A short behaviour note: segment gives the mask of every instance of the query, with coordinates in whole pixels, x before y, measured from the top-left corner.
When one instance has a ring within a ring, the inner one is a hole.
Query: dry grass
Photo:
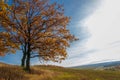
[[[27,80],[27,77],[24,76],[25,72],[19,67],[13,66],[1,66],[0,69],[0,80]]]
[[[0,80],[120,80],[120,72],[118,71],[110,71],[106,70],[108,71],[92,70],[84,70],[72,69],[60,67],[54,66],[34,66],[30,68],[32,69],[30,74],[24,71],[21,67],[17,66],[6,65],[2,65],[1,67],[0,65]]]

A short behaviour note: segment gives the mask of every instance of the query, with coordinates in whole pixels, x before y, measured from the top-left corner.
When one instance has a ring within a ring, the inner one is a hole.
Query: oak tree
[[[49,0],[13,0],[13,4],[10,8],[9,13],[8,13],[6,18],[2,18],[2,20],[1,25],[5,27],[6,30],[10,33],[11,37],[11,38],[16,44],[20,44],[20,48],[22,49],[23,53],[22,61],[21,65],[24,66],[25,66],[26,70],[30,71],[30,58],[39,57],[41,61],[42,60],[49,61],[59,62],[65,59],[67,55],[66,49],[70,46],[70,42],[71,42],[77,39],[70,33],[70,32],[67,27],[68,24],[70,20],[70,17],[64,15],[64,11],[63,6],[60,5],[56,3],[50,3]],[[26,62],[26,67],[25,65]]]

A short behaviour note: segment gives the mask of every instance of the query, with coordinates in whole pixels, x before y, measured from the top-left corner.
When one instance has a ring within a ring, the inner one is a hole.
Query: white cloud
[[[108,61],[111,61],[120,60],[120,8],[120,0],[101,0],[102,2],[100,6],[101,7],[98,7],[94,13],[87,17],[82,21],[79,23],[82,23],[82,25],[88,28],[88,31],[90,34],[91,35],[88,40],[81,49],[81,43],[76,44],[76,45],[71,48],[68,49],[69,56],[67,60],[64,61],[60,64],[55,63],[56,65],[67,66],[73,66],[85,64],[92,63]],[[80,56],[81,54],[85,54],[84,56]],[[69,58],[72,57],[74,58]]]
[[[103,0],[103,3],[99,9],[89,17],[84,20],[84,22],[85,20],[84,25],[88,27],[89,32],[91,33],[91,37],[88,41],[86,45],[89,49],[91,47],[95,48],[93,47],[100,48],[105,47],[105,45],[106,45],[113,42],[120,40],[120,35],[119,37],[120,31],[120,8],[119,10],[120,5],[118,4],[120,4],[120,0]]]
[[[89,33],[90,31],[91,36],[88,40],[88,42],[87,42],[85,47],[88,49],[96,49],[101,50],[93,54],[90,54],[89,56],[93,62],[96,61],[101,61],[105,59],[109,59],[120,60],[120,47],[119,45],[112,47],[111,46],[113,45],[108,45],[117,41],[120,41],[120,8],[119,10],[120,6],[120,0],[101,0],[103,1],[101,7],[100,7],[90,16],[83,21],[83,25],[88,27]]]
[[[88,53],[83,53],[87,55],[83,56],[79,57],[79,56],[82,52],[79,50],[78,50],[71,52],[69,50],[69,53],[76,55],[78,55],[78,57],[71,59],[71,64],[64,65],[65,66],[72,66],[85,64],[92,63],[108,61],[120,60],[120,44],[118,43],[120,40],[120,8],[119,10],[120,6],[120,0],[101,0],[102,2],[100,6],[95,12],[88,17],[87,17],[81,22],[83,23],[82,25],[87,27],[88,28],[88,32],[89,32],[91,36],[89,38],[84,47],[87,48],[83,50],[85,50],[85,52],[92,50],[96,50],[95,52],[91,53],[92,52]],[[79,53],[77,54],[73,53],[75,52]],[[77,49],[80,49],[78,46]],[[64,64],[64,62],[62,63]]]

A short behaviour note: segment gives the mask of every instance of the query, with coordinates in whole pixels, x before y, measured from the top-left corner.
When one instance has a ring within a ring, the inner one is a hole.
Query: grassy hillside
[[[17,66],[7,65],[2,65],[1,63],[0,68],[0,80],[120,80],[120,72],[118,71],[113,71],[103,70],[105,71],[101,70],[102,71],[98,70],[89,70],[75,69],[65,68],[54,66],[35,66],[31,67],[32,69],[32,70],[31,74],[26,73],[28,72],[23,71],[21,67]]]
[[[90,68],[89,69],[102,68],[103,69],[104,68],[115,67],[120,65],[120,61],[113,61],[109,62],[106,62],[93,64],[89,64],[80,66],[76,66],[72,68],[79,68],[83,69],[88,68],[86,69]]]

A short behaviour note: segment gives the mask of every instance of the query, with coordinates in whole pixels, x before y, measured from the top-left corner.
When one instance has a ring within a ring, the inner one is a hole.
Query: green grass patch
[[[8,65],[10,66],[1,66],[0,69],[0,80],[120,80],[120,71],[116,71],[102,70],[93,70],[77,69],[66,68],[54,66],[35,66],[31,67],[32,69],[32,70],[31,74],[28,73],[24,71],[21,67],[17,66],[12,66]]]

